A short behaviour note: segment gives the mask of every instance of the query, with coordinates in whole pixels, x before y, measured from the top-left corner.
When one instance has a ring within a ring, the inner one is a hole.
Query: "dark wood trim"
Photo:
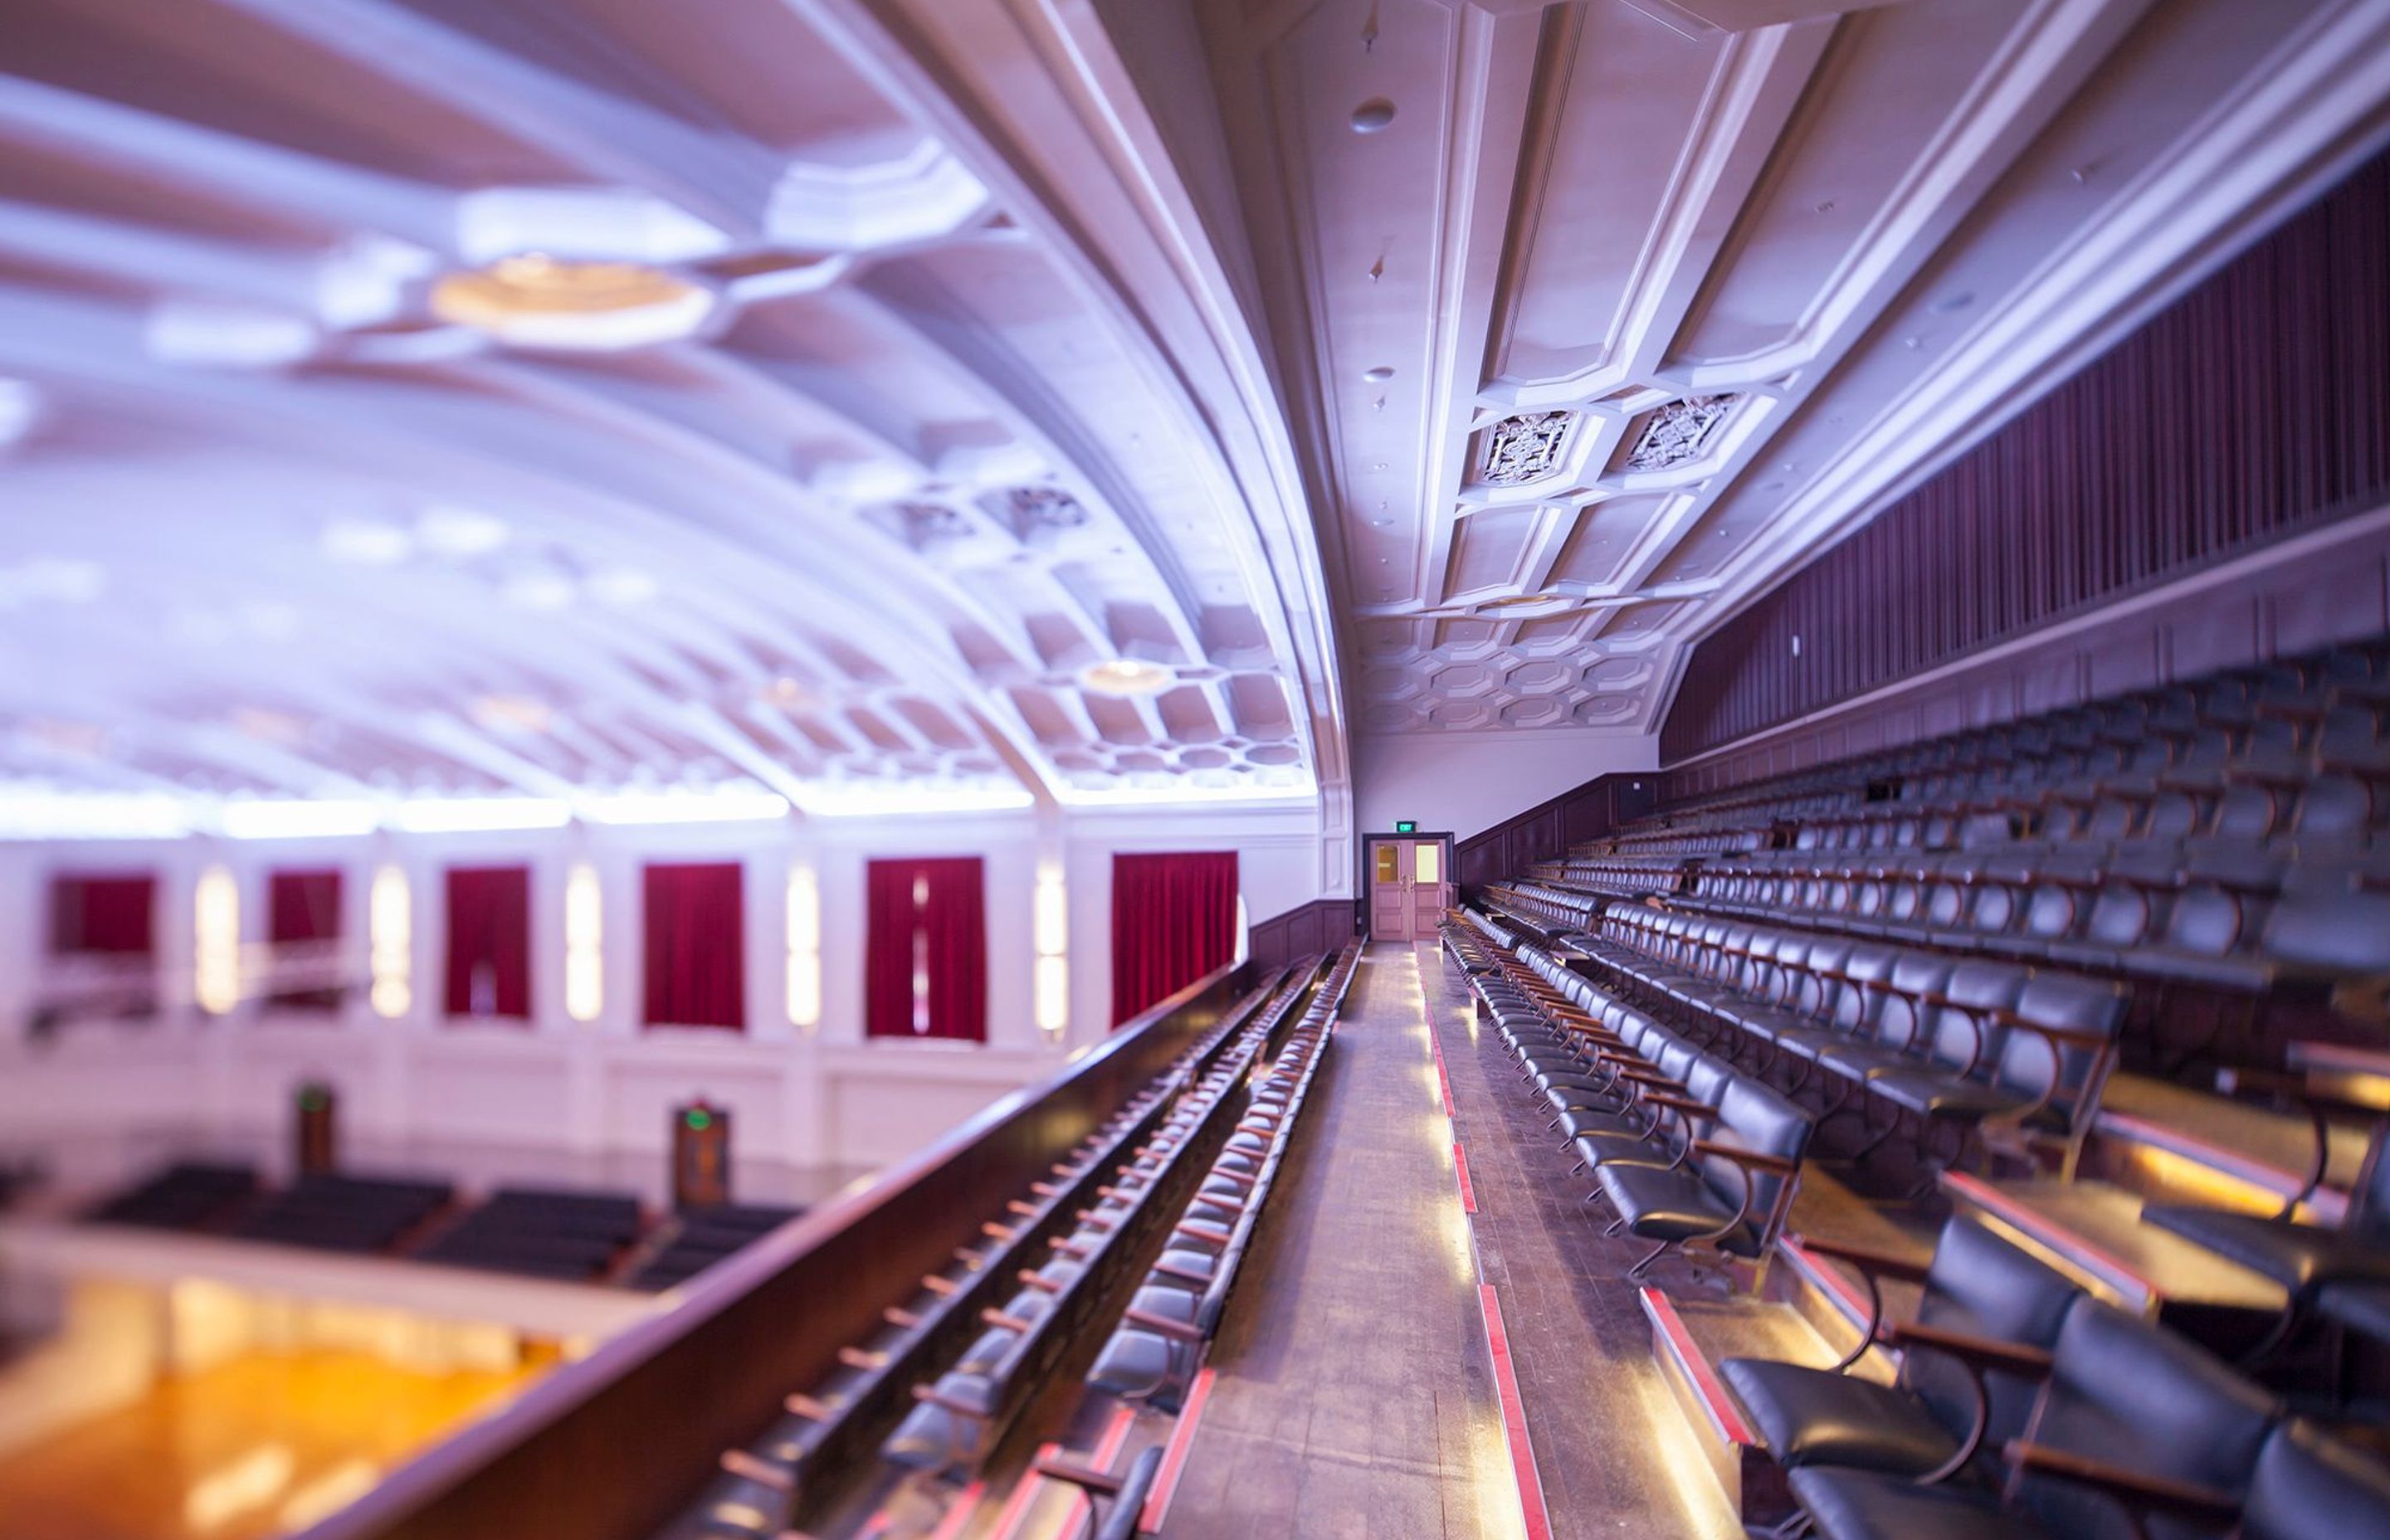
[[[1557,858],[1574,844],[1596,838],[1651,810],[1661,780],[1656,771],[1622,771],[1600,775],[1460,841],[1452,855],[1456,892],[1465,899],[1488,883],[1512,877],[1533,862]]]
[[[942,1270],[954,1251],[1220,1018],[1262,971],[1251,964],[1217,970],[1145,1012],[1050,1078],[1006,1097],[860,1190],[813,1211],[691,1283],[672,1309],[642,1321],[530,1388],[519,1400],[407,1461],[357,1503],[304,1533],[308,1540],[517,1540],[525,1535],[571,1534],[589,1540],[646,1540],[701,1492],[722,1452],[752,1441],[779,1416],[782,1398],[826,1378],[840,1349],[870,1334],[885,1307],[910,1298],[923,1274]],[[852,1457],[866,1458],[885,1425],[856,1428]]]
[[[1360,903],[1354,899],[1323,897],[1249,926],[1248,956],[1257,968],[1281,967],[1304,957],[1335,951],[1356,933],[1360,924]]]

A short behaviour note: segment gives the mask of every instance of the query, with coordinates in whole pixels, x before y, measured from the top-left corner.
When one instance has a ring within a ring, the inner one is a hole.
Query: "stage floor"
[[[8,1540],[257,1540],[299,1529],[360,1495],[395,1464],[460,1423],[490,1411],[544,1369],[425,1373],[352,1353],[248,1354],[205,1371],[164,1380],[140,1399],[0,1457],[0,1504]]]

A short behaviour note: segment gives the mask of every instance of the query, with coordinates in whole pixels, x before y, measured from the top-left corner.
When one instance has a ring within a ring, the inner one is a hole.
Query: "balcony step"
[[[2155,1201],[2204,1203],[2270,1213],[2301,1189],[2313,1156],[2312,1124],[2305,1116],[2274,1111],[2209,1093],[2137,1075],[2117,1074],[2108,1084],[2085,1161],[2086,1171]],[[2334,1123],[2325,1181],[2301,1213],[2315,1223],[2336,1225],[2346,1215],[2348,1191],[2363,1161],[2367,1134],[2363,1128]]]
[[[2269,1279],[2143,1220],[2141,1195],[2100,1180],[1994,1182],[1954,1172],[1943,1174],[1942,1187],[1957,1207],[2095,1292],[2127,1309],[2169,1321],[2220,1348],[2246,1333],[2251,1316],[2270,1320],[2287,1305],[2285,1290]],[[2219,1334],[2213,1331],[2218,1316],[2228,1318]]]
[[[1728,1357],[1767,1357],[1823,1367],[1840,1357],[1792,1305],[1746,1297],[1677,1300],[1655,1287],[1640,1289],[1638,1299],[1652,1329],[1654,1357],[1693,1441],[1733,1510],[1746,1526],[1766,1526],[1790,1516],[1792,1507],[1783,1478],[1745,1412],[1716,1370]]]

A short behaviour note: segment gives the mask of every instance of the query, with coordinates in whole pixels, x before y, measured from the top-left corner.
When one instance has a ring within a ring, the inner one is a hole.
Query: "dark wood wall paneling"
[[[1596,838],[1651,810],[1661,778],[1650,772],[1625,772],[1600,776],[1457,843],[1454,859],[1455,878],[1464,897],[1486,884],[1514,876],[1533,862],[1550,859],[1563,853],[1571,845]]]
[[[1339,948],[1356,932],[1360,905],[1354,899],[1325,898],[1304,905],[1249,926],[1249,959],[1262,968],[1280,967],[1303,957],[1318,955]]]
[[[2376,159],[2102,356],[1697,645],[1662,736],[1663,763],[1673,764],[2234,556],[2288,533],[2373,509],[2390,498],[2390,155]]]
[[[1928,678],[1765,733],[1664,773],[1664,795],[1671,801],[1960,730],[1992,725],[2103,697],[2390,631],[2390,518],[2376,517],[2303,537],[2297,544],[2314,545],[2283,559],[2279,546],[2184,584],[2186,592],[2113,610],[2049,637],[1965,661]]]

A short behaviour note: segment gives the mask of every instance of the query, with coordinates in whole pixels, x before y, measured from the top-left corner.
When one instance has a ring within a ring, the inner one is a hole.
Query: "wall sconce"
[[[374,873],[369,892],[368,933],[369,941],[370,1001],[375,1013],[388,1020],[405,1015],[411,1005],[412,924],[410,887],[405,870],[394,865],[384,865]]]
[[[576,1022],[595,1021],[602,1007],[602,897],[598,877],[593,866],[583,862],[572,866],[567,874],[564,899],[565,964],[564,995],[567,1015]]]
[[[820,911],[817,879],[812,867],[801,864],[791,868],[789,881],[786,922],[788,1012],[791,1024],[809,1033],[817,1029],[821,1016]]]

